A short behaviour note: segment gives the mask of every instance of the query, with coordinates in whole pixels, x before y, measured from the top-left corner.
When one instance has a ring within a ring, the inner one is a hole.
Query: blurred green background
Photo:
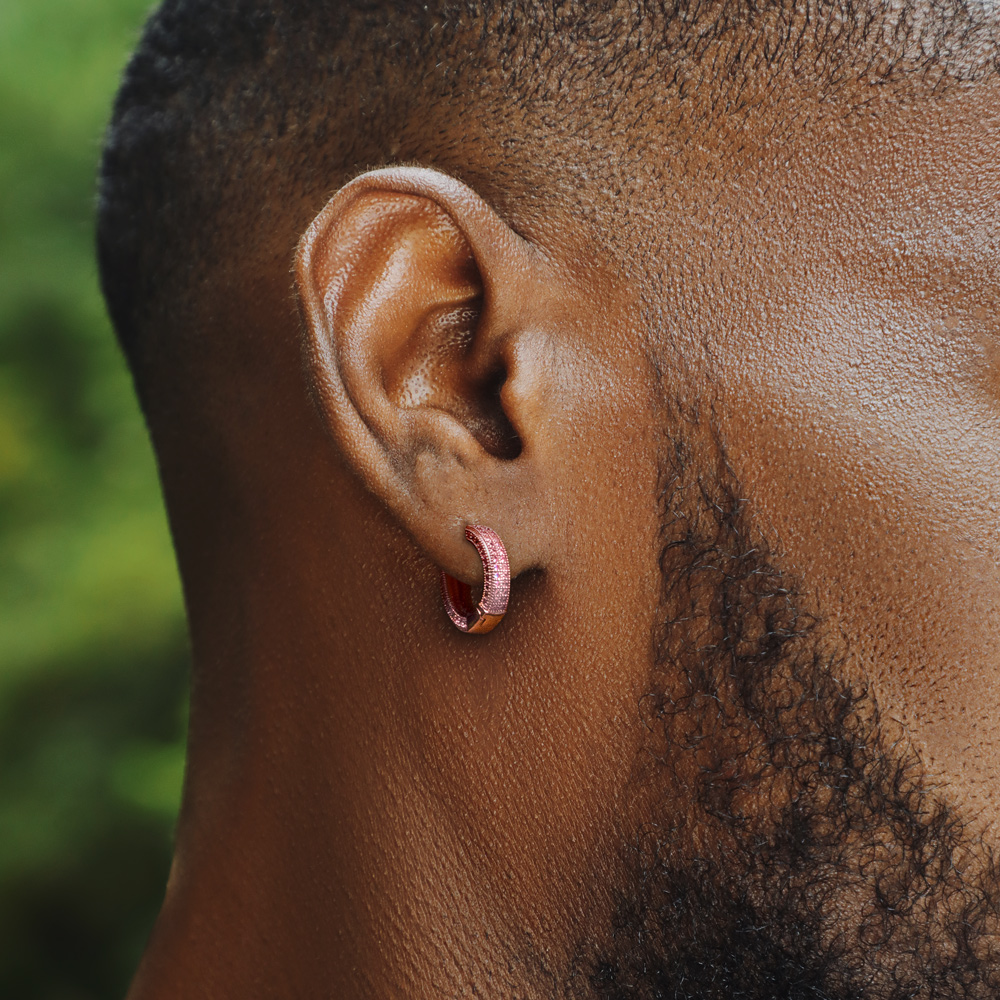
[[[93,254],[94,179],[102,132],[119,75],[150,4],[147,0],[0,0],[0,998],[121,998],[157,910],[168,870],[172,831],[182,778],[187,657],[178,582],[148,440],[99,296]]]

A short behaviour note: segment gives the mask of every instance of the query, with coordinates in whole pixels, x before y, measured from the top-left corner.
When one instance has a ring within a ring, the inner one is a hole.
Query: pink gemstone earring
[[[482,596],[477,604],[473,604],[470,586],[441,571],[441,589],[446,613],[455,626],[465,633],[483,634],[489,632],[499,624],[506,612],[510,588],[510,570],[508,557],[501,539],[492,529],[481,525],[470,525],[465,528],[465,537],[477,548],[483,564],[484,584]]]

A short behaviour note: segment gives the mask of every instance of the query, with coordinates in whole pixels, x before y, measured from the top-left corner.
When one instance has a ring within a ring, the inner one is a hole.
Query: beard
[[[1000,881],[990,852],[949,805],[927,787],[919,762],[902,737],[884,722],[873,693],[842,678],[850,656],[842,641],[831,641],[794,581],[780,571],[716,440],[696,450],[686,442],[672,444],[662,488],[661,602],[654,638],[654,670],[640,711],[649,737],[633,778],[648,820],[626,850],[624,878],[610,932],[599,946],[581,945],[569,995],[607,1000],[777,1000],[886,1000],[1000,997],[1000,960],[997,953]]]

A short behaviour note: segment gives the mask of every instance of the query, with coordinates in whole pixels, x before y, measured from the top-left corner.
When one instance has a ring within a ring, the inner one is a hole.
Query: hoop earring
[[[483,564],[484,585],[481,599],[474,605],[472,601],[471,587],[442,571],[440,575],[442,596],[446,613],[455,626],[462,631],[473,634],[486,634],[498,625],[506,613],[510,588],[510,567],[505,547],[496,532],[482,525],[468,525],[465,530],[465,536],[477,549]]]

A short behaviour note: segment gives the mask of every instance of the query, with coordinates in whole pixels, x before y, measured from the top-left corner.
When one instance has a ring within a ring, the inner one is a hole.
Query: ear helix
[[[493,630],[503,618],[506,612],[510,588],[510,568],[507,553],[499,536],[490,528],[480,525],[468,525],[465,530],[466,539],[475,546],[483,563],[484,585],[481,599],[473,605],[470,586],[441,571],[441,590],[446,613],[455,626],[463,632],[475,634],[484,634]]]

